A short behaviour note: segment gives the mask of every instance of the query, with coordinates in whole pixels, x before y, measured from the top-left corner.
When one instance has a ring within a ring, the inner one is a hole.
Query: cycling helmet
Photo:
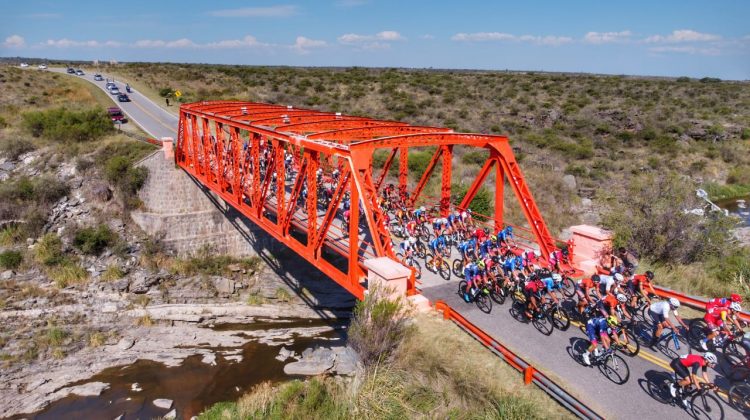
[[[478,269],[483,269],[485,268],[485,264],[484,261],[480,260],[477,265],[480,268]]]
[[[625,294],[620,293],[616,295],[617,300],[622,303],[623,303],[627,302],[627,298]]]
[[[680,303],[678,299],[671,297],[673,298],[669,298],[669,305],[676,309],[680,307]]]
[[[472,214],[472,209],[468,208],[470,209],[467,209],[467,212],[470,214]]]
[[[493,234],[493,235],[490,236],[490,240],[494,242],[497,241],[497,236]]]
[[[466,213],[465,211],[461,213],[462,218],[466,218],[467,216],[467,211]]]
[[[511,226],[507,226],[505,229],[507,233],[512,233],[513,231],[513,227]]]
[[[562,277],[560,274],[556,273],[554,273],[553,275],[552,273],[552,278],[555,283],[559,283],[562,281]]]
[[[733,293],[732,295],[731,293],[730,300],[733,302],[741,303],[742,302],[742,298],[739,294],[735,293]]]
[[[541,257],[541,252],[538,250],[534,250],[534,252],[533,252],[535,257],[537,258]]]
[[[490,231],[489,228],[485,227],[483,230],[486,236],[487,235],[488,235]]]
[[[740,304],[736,302],[732,302],[729,307],[732,311],[739,312],[741,312],[742,309]]]
[[[646,271],[645,275],[649,280],[653,280],[654,276],[654,273],[651,271]]]
[[[426,210],[427,209],[423,206],[421,206],[420,209],[420,211],[425,212]]]
[[[624,278],[621,273],[617,273],[614,275],[614,279],[618,282],[622,282],[624,279]]]
[[[409,239],[408,239],[411,244],[415,244],[416,242],[416,238],[412,236],[413,237],[409,237]]]
[[[605,319],[607,320],[607,324],[611,327],[616,327],[619,323],[617,317],[613,316],[609,316]]]
[[[718,360],[715,354],[710,352],[706,352],[703,356],[707,363],[710,364],[717,364]]]
[[[595,274],[591,276],[591,278],[592,282],[597,283],[601,282],[600,281],[600,276],[597,274]]]

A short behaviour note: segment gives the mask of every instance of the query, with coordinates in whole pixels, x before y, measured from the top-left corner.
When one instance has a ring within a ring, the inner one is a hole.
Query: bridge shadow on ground
[[[280,242],[234,208],[216,196],[193,177],[189,176],[192,181],[242,236],[251,248],[300,300],[317,312],[320,317],[325,319],[349,317],[356,302],[356,298],[313,265]]]

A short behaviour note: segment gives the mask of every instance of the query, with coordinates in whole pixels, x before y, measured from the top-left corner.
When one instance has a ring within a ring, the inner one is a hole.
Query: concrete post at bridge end
[[[174,159],[174,139],[170,137],[162,137],[160,140],[162,144],[162,150],[164,154],[165,159],[173,161]]]
[[[596,273],[596,266],[601,255],[608,249],[612,249],[612,239],[613,233],[604,229],[595,226],[585,225],[579,225],[570,227],[575,245],[573,259],[573,263],[587,275]]]
[[[371,287],[378,284],[393,291],[392,298],[405,297],[415,308],[418,312],[425,312],[431,310],[429,300],[420,294],[416,294],[407,297],[407,283],[408,279],[411,275],[411,270],[399,263],[387,257],[382,257],[365,260],[364,264],[368,271],[368,285]]]

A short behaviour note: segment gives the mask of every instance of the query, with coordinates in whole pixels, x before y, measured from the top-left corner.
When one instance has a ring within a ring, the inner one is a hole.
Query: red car
[[[111,119],[114,123],[121,123],[125,122],[125,117],[120,108],[116,107],[112,107],[108,108],[108,113]]]

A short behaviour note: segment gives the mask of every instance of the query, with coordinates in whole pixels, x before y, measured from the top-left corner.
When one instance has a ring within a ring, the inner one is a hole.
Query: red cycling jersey
[[[618,302],[615,296],[610,293],[609,292],[602,300],[603,303],[610,308],[615,308],[618,304]]]
[[[579,279],[578,286],[582,289],[595,288],[595,286],[591,278],[587,277],[580,280]]]
[[[697,354],[688,354],[680,357],[680,363],[687,368],[692,368],[694,375],[697,371],[698,367],[702,367],[704,371],[708,368],[707,367],[705,359],[701,355]]]
[[[709,300],[706,304],[706,311],[709,312],[718,307],[723,308],[729,308],[730,304],[731,304],[731,300],[726,298],[714,298]]]
[[[650,280],[646,276],[642,274],[640,274],[633,276],[632,284],[636,287],[640,286],[638,285],[642,285],[645,287],[650,285]]]

